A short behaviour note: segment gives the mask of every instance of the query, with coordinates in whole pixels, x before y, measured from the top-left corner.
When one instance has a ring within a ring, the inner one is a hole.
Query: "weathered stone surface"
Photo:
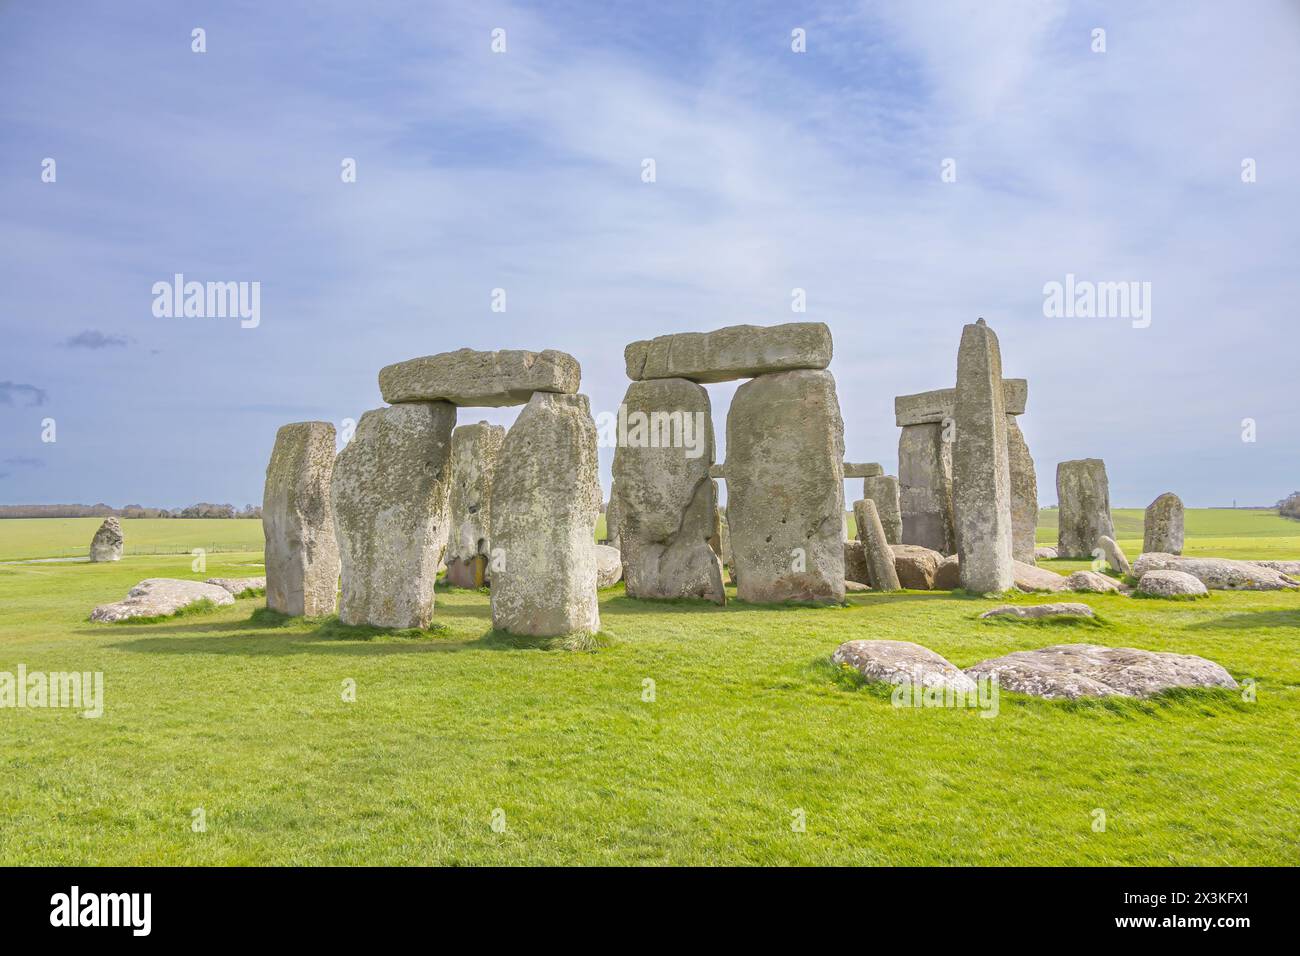
[[[1155,552],[1180,555],[1184,544],[1184,507],[1180,498],[1172,492],[1166,492],[1157,497],[1146,509],[1144,515],[1144,529],[1143,552]]]
[[[592,544],[601,496],[597,468],[597,433],[586,396],[536,393],[508,432],[498,460],[492,491],[491,538],[494,555],[491,592],[492,621],[495,628],[522,635],[549,636],[596,633],[600,626],[597,598],[597,556]],[[626,544],[627,527],[619,533]]]
[[[1009,465],[1006,428],[1007,417],[1003,400],[1000,351],[997,337],[982,319],[964,327],[959,350],[954,418],[956,433],[953,452],[953,504],[962,587],[977,594],[1008,590],[1014,582]]]
[[[229,591],[216,585],[195,581],[164,578],[150,578],[142,581],[130,589],[127,597],[122,601],[95,607],[89,616],[92,622],[112,622],[140,617],[168,616],[198,601],[206,600],[218,605],[234,604],[234,598]]]
[[[960,563],[957,555],[948,555],[935,570],[933,590],[954,590],[961,587],[960,578]]]
[[[977,688],[974,681],[946,659],[929,649],[911,642],[891,640],[853,640],[840,645],[832,655],[833,663],[852,667],[869,680],[888,683],[940,688],[972,693]]]
[[[729,578],[733,575],[734,562],[728,521],[725,513],[719,507],[718,512],[718,545],[717,552],[722,563],[724,571]]]
[[[1013,579],[1016,589],[1026,592],[1053,591],[1063,591],[1068,589],[1068,583],[1066,577],[1049,570],[1017,561],[1013,563]]]
[[[922,424],[904,427],[899,440],[899,474],[902,542],[927,547],[947,555],[955,552],[956,544],[953,516],[952,451],[951,430],[939,424]]]
[[[1120,584],[1114,579],[1097,572],[1082,570],[1069,575],[1065,578],[1068,590],[1084,592],[1103,593],[1120,591]]]
[[[869,586],[870,579],[863,542],[854,540],[846,540],[843,544],[844,550],[845,572],[845,579],[849,582],[854,582]]]
[[[266,578],[258,576],[237,578],[219,577],[208,578],[206,583],[221,587],[237,598],[250,592],[263,591],[266,587]]]
[[[661,378],[681,378],[702,383],[714,383],[755,377],[760,375],[799,369],[825,369],[832,359],[832,340],[829,328],[824,323],[803,322],[769,326],[738,325],[703,333],[677,333],[631,343],[625,349],[626,372],[633,381]]]
[[[1097,546],[1106,562],[1112,570],[1124,575],[1131,574],[1131,566],[1122,549],[1113,538],[1103,535],[1098,539]]]
[[[1250,561],[1253,564],[1280,572],[1289,577],[1300,577],[1300,561],[1288,560],[1270,560]]]
[[[1055,547],[1045,546],[1035,547],[1034,556],[1036,560],[1054,560],[1058,558],[1058,552]]]
[[[827,371],[801,370],[760,376],[738,387],[729,410],[727,428],[728,517],[739,599],[752,602],[806,601],[840,603],[844,597],[843,536],[843,427],[833,376]]]
[[[875,502],[865,498],[854,503],[854,514],[858,537],[863,545],[865,561],[867,568],[867,583],[876,591],[892,591],[902,589],[896,570],[894,556],[879,518]]]
[[[1019,619],[1030,619],[1034,620],[1057,617],[1073,617],[1096,618],[1092,608],[1082,603],[1059,602],[1046,604],[1026,606],[1004,605],[991,609],[979,615],[981,619],[1000,617],[1013,617]]]
[[[1150,570],[1141,574],[1136,591],[1141,594],[1158,597],[1207,596],[1208,592],[1206,587],[1198,578],[1186,572],[1177,570]]]
[[[921,546],[896,544],[890,546],[894,555],[895,569],[901,586],[906,589],[929,590],[934,587],[935,574],[944,560],[944,556],[938,552]]]
[[[843,466],[845,479],[865,478],[864,479],[877,477],[884,474],[882,465],[878,463],[857,463],[845,462]]]
[[[1224,668],[1214,662],[1195,656],[1084,644],[1064,644],[1032,651],[1020,651],[976,664],[964,672],[971,677],[996,677],[1001,689],[1051,699],[1075,699],[1088,696],[1122,696],[1145,697],[1177,687],[1213,687],[1233,689],[1238,685]]]
[[[1114,537],[1109,501],[1108,482],[1104,462],[1100,459],[1080,459],[1058,463],[1056,480],[1059,512],[1058,553],[1061,558],[1090,558],[1101,536]]]
[[[947,419],[955,417],[956,388],[945,388],[911,395],[897,396],[895,400],[896,426],[903,427],[936,423],[941,424]],[[1024,413],[1027,403],[1027,379],[1002,379],[1003,410],[1010,415],[1019,415]]]
[[[338,615],[344,624],[399,628],[424,628],[431,623],[435,602],[434,585],[446,536],[450,446],[456,418],[455,407],[445,402],[399,404],[363,413],[352,440],[337,456],[331,487],[342,570],[342,593]]]
[[[384,402],[395,403],[443,401],[459,406],[498,407],[525,404],[535,392],[576,394],[581,378],[580,365],[572,355],[554,350],[535,352],[519,350],[482,351],[466,349],[426,356],[386,366],[379,372],[379,385]]]
[[[619,500],[617,482],[612,481],[610,496],[605,512],[606,522],[605,544],[617,549],[621,548],[621,534],[620,530],[622,506]]]
[[[612,586],[622,579],[623,571],[621,554],[618,549],[605,545],[597,545],[596,549],[597,579],[597,588],[602,589]]]
[[[1256,563],[1219,558],[1194,558],[1149,551],[1140,556],[1133,568],[1133,574],[1140,578],[1154,570],[1185,572],[1195,577],[1210,590],[1282,590],[1300,587],[1300,583],[1279,571]]]
[[[868,592],[872,589],[867,585],[857,581],[845,579],[845,589],[846,593],[857,593]]]
[[[109,516],[101,524],[92,539],[89,556],[91,562],[110,562],[122,560],[124,537],[119,519],[114,516]]]
[[[655,421],[672,415],[702,432],[688,434],[684,425],[676,433],[681,440],[674,442],[670,430],[652,440],[629,431],[629,441],[614,449],[613,474],[619,491],[620,513],[619,535],[627,595],[639,598],[699,597],[720,604],[725,603],[720,559],[709,543],[717,522],[716,485],[708,473],[715,451],[710,402],[704,387],[679,377],[632,382],[622,402],[629,420]]]
[[[335,613],[341,567],[331,495],[331,483],[335,462],[335,430],[331,423],[318,421],[289,424],[279,428],[266,474],[262,509],[267,608],[293,616],[324,617]]]
[[[708,473],[711,478],[717,480],[724,480],[726,476],[725,473],[725,465],[722,463],[716,463],[709,466]]]
[[[491,487],[498,454],[505,438],[505,427],[484,422],[457,426],[452,433],[449,467],[450,471],[448,510],[448,538],[445,558],[447,582],[457,587],[478,588],[485,584],[490,563],[490,505]]]
[[[894,476],[882,475],[864,479],[863,499],[874,501],[888,544],[902,544],[902,520],[898,479]]]
[[[1008,414],[1006,420],[1010,503],[1012,532],[1012,553],[1015,560],[1033,564],[1036,558],[1035,536],[1039,512],[1035,467],[1026,442],[1013,414]]]

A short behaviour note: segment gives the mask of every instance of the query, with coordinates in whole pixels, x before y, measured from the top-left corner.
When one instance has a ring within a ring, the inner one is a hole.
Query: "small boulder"
[[[866,585],[870,584],[864,544],[860,541],[844,541],[845,581]]]
[[[845,584],[845,589],[846,593],[857,593],[868,592],[872,589],[868,585],[863,583],[846,579]]]
[[[1120,584],[1116,580],[1098,572],[1082,570],[1073,573],[1066,578],[1067,589],[1073,591],[1100,593],[1120,592]]]
[[[266,577],[256,577],[233,578],[217,577],[209,578],[206,583],[221,587],[237,598],[251,591],[266,591]]]
[[[1035,547],[1034,554],[1036,560],[1053,560],[1058,558],[1058,552],[1055,547],[1045,546]]]
[[[1158,597],[1206,596],[1208,592],[1206,586],[1196,577],[1186,572],[1173,570],[1151,570],[1141,575],[1136,591],[1141,594]]]
[[[1001,617],[1011,617],[1019,619],[1031,619],[1035,620],[1056,617],[1071,617],[1096,618],[1092,608],[1082,603],[1059,602],[1055,603],[1028,606],[1002,605],[980,614],[981,619]]]
[[[929,687],[951,688],[956,691],[969,692],[976,690],[975,682],[949,661],[927,648],[911,642],[891,640],[853,640],[840,645],[831,657],[834,663],[853,667],[868,680],[896,684],[907,684]]]
[[[1014,582],[1016,589],[1026,592],[1048,591],[1046,592],[1064,591],[1069,587],[1065,577],[1052,571],[1022,562],[1016,561],[1014,565]]]
[[[234,603],[234,596],[223,587],[197,581],[163,578],[145,579],[131,588],[126,598],[119,602],[97,606],[90,615],[91,622],[114,622],[132,618],[168,616],[198,601],[208,600],[217,605],[229,605]]]
[[[1124,552],[1113,538],[1103,535],[1098,538],[1098,547],[1101,551],[1107,564],[1114,570],[1121,574],[1126,575],[1131,573],[1131,566]]]
[[[901,586],[906,589],[929,590],[935,587],[935,575],[944,558],[940,552],[918,545],[896,544],[890,546],[894,556],[896,572]]]
[[[936,569],[934,574],[932,590],[954,590],[960,588],[960,565],[959,558],[955,555],[946,556]]]
[[[970,677],[995,677],[1002,689],[1049,699],[1073,699],[1092,696],[1118,696],[1145,697],[1176,687],[1211,687],[1235,689],[1238,685],[1225,669],[1216,663],[1196,656],[1084,644],[1065,644],[1029,651],[1020,651],[978,663],[964,671]]]
[[[596,545],[597,585],[598,589],[610,587],[622,579],[622,560],[620,551],[616,548],[606,545]]]
[[[1134,567],[1133,573],[1140,578],[1154,570],[1183,572],[1192,575],[1210,590],[1280,590],[1300,587],[1300,583],[1278,570],[1251,562],[1219,558],[1190,558],[1159,552],[1149,552],[1140,556]]]
[[[124,537],[118,517],[110,516],[104,520],[92,539],[89,556],[91,562],[114,562],[122,559]]]

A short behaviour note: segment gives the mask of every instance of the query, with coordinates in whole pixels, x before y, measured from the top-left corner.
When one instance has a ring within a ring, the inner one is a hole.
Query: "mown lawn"
[[[121,564],[13,564],[0,566],[0,669],[103,671],[107,707],[97,721],[64,710],[0,709],[0,864],[486,864],[1295,864],[1300,816],[1300,595],[1219,593],[1189,604],[1078,595],[1105,619],[1097,627],[1000,624],[975,620],[991,601],[924,592],[852,595],[848,607],[821,609],[649,603],[608,591],[601,602],[606,643],[594,652],[537,651],[492,634],[485,593],[439,592],[439,630],[426,636],[356,638],[319,622],[267,622],[256,597],[206,615],[147,625],[90,625],[85,614],[146,576],[196,577],[187,554],[127,557]],[[860,636],[916,640],[964,666],[1011,650],[1080,641],[1200,654],[1257,683],[1254,702],[1228,691],[1182,693],[1147,702],[1053,703],[1003,694],[996,718],[956,709],[906,710],[830,667],[828,657],[840,642]],[[209,554],[205,576],[260,574],[256,551]],[[1280,556],[1300,557],[1300,538],[1293,537],[1278,549]],[[206,832],[192,831],[193,810],[206,814]],[[343,701],[344,681],[355,681],[356,702]]]

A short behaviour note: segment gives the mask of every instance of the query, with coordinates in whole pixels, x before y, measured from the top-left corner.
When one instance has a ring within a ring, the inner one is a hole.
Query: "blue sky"
[[[1300,296],[1300,4],[984,3],[753,4],[15,3],[0,5],[0,503],[103,502],[177,507],[197,501],[257,502],[275,430],[289,420],[354,418],[381,403],[375,375],[389,362],[456,348],[559,348],[577,355],[594,411],[615,409],[626,386],[621,349],[633,338],[734,324],[818,320],[831,326],[848,457],[897,467],[893,396],[952,385],[961,325],[983,315],[1001,337],[1005,373],[1031,381],[1024,429],[1037,465],[1042,504],[1053,504],[1055,463],[1080,456],[1106,459],[1114,504],[1140,507],[1170,489],[1191,505],[1270,503],[1300,486],[1294,333]],[[152,285],[180,271],[193,280],[261,282],[261,322],[154,317]],[[1044,317],[1043,285],[1070,274],[1094,281],[1151,282],[1151,321]],[[733,386],[710,386],[720,440]],[[515,410],[465,410],[459,420],[510,423]],[[807,313],[791,314],[792,288],[806,289]],[[490,311],[492,289],[506,289],[507,312]],[[806,30],[807,53],[790,51],[793,28]],[[357,182],[341,182],[341,161],[357,160]],[[193,28],[206,30],[207,53],[191,52]],[[506,30],[507,52],[491,52],[491,30]],[[57,442],[41,442],[43,418],[56,420]],[[1257,182],[1241,182],[1242,159],[1255,159]],[[1106,53],[1090,50],[1095,27],[1106,29]],[[44,158],[56,159],[57,181],[41,182]],[[640,181],[644,158],[656,160],[656,182]],[[940,181],[945,158],[956,160],[957,181]],[[1245,418],[1255,420],[1255,442],[1241,441]]]

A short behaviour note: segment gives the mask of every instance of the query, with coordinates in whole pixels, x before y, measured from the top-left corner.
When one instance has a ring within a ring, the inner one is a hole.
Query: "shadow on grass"
[[[1300,635],[1300,610],[1272,610],[1266,611],[1234,613],[1184,626],[1186,630],[1246,630],[1258,628],[1270,628],[1283,627],[1295,629]]]

